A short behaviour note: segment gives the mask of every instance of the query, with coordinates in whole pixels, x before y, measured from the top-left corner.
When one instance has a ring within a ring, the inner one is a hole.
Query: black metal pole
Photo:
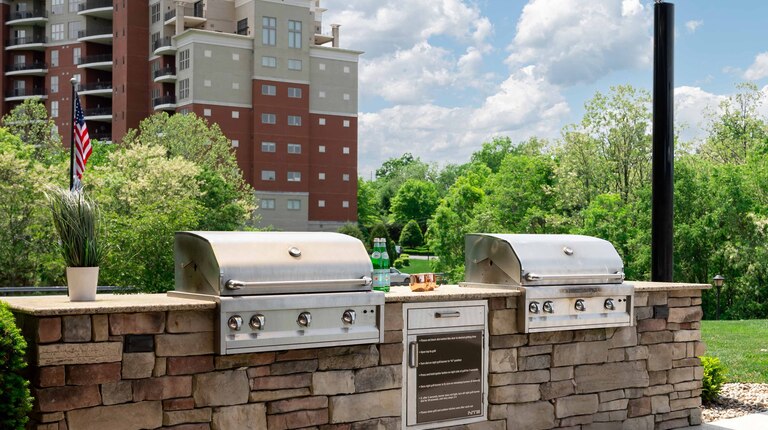
[[[716,320],[720,320],[720,298],[721,286],[716,286]]]
[[[75,148],[74,139],[74,123],[70,128],[70,164],[69,175],[70,179],[69,184],[69,190],[73,192],[74,184],[74,146]],[[72,86],[72,92],[71,111],[70,120],[74,122],[75,110],[75,99],[77,96],[76,88],[77,82],[74,78],[70,81]]]
[[[673,110],[674,102],[674,4],[657,2],[654,7],[654,67],[653,100],[652,210],[652,242],[651,256],[652,260],[651,281],[673,281],[673,222],[674,158]]]

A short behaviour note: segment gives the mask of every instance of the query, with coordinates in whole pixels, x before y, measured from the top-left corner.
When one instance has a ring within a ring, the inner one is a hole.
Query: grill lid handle
[[[625,276],[624,272],[619,272],[612,274],[608,273],[590,274],[555,274],[541,275],[530,272],[525,275],[525,279],[529,281],[552,280],[559,280],[564,281],[578,279],[583,279],[606,278],[613,280],[624,280]]]
[[[285,281],[242,281],[230,279],[225,284],[225,288],[233,290],[238,290],[244,287],[255,287],[274,286],[278,287],[289,286],[300,286],[323,285],[358,285],[369,286],[372,282],[371,278],[367,276],[363,276],[362,278],[356,279],[319,280]]]

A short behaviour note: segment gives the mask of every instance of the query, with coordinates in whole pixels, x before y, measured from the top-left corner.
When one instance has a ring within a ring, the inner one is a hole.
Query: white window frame
[[[57,50],[51,50],[51,66],[54,67],[58,67],[59,65],[59,51]]]
[[[318,207],[323,208],[325,207],[325,202],[326,204],[325,200],[318,200]]]
[[[343,127],[348,127],[346,128],[350,127],[350,120],[343,120]]]
[[[51,117],[56,119],[59,115],[59,102],[57,101],[51,101],[50,107],[51,111]]]
[[[290,154],[301,154],[301,144],[292,143],[288,143],[287,146],[287,152]]]
[[[302,21],[288,20],[288,43],[290,48],[295,48],[300,49],[302,46]]]
[[[322,71],[326,70],[326,66],[325,63],[319,63],[318,66],[319,70]]]
[[[78,65],[81,59],[81,52],[82,52],[80,47],[74,47],[72,51],[72,56],[73,65]]]
[[[300,210],[301,208],[301,200],[295,199],[288,199],[286,203],[286,206],[287,210]]]
[[[260,203],[259,205],[260,209],[267,210],[274,210],[275,208],[275,199],[260,199]]]
[[[276,68],[277,66],[277,58],[272,56],[262,56],[262,67],[272,68]]]
[[[190,94],[189,82],[189,78],[185,78],[187,79],[180,80],[179,83],[179,98],[180,100],[184,99],[189,98]]]
[[[343,147],[342,152],[346,155],[350,154],[350,148],[348,147]]]
[[[274,17],[262,16],[262,45],[267,46],[276,46],[277,19]]]
[[[210,108],[204,108],[203,111],[203,116],[208,117],[210,117],[212,113],[212,112]]]
[[[276,143],[274,142],[262,141],[261,144],[261,152],[270,153],[275,153],[276,151]]]
[[[326,125],[326,119],[321,117],[321,118],[318,119],[318,124],[321,125]]]
[[[342,180],[345,181],[349,181],[350,179],[350,175],[347,173],[346,173],[342,175]]]
[[[288,59],[287,64],[289,70],[297,71],[301,71],[302,69],[302,60],[294,59]]]
[[[231,142],[231,147],[236,148],[240,147],[239,146],[239,140],[233,139]]]
[[[288,126],[300,126],[302,125],[301,116],[295,115],[288,115],[288,120],[287,122]]]
[[[276,124],[276,114],[272,113],[262,113],[261,116],[261,123],[264,124]]]
[[[60,23],[56,24],[52,24],[51,27],[51,40],[54,41],[59,41],[64,40],[65,31],[64,24],[64,23]]]
[[[325,180],[326,176],[324,172],[319,172],[318,177],[319,180]]]
[[[58,76],[51,76],[50,81],[50,89],[51,93],[58,93],[59,91],[59,80]]]
[[[262,84],[261,94],[263,95],[272,96],[276,96],[276,85]]]
[[[190,66],[190,50],[186,49],[179,52],[179,71],[188,69]]]
[[[275,181],[276,179],[276,174],[274,170],[262,170],[261,173],[261,180],[264,181]]]
[[[150,7],[151,23],[153,24],[159,21],[160,21],[161,13],[161,7],[160,2],[156,2],[158,3],[151,4]]]
[[[318,150],[321,153],[325,153],[326,151],[326,147],[323,145],[319,145]]]
[[[350,67],[348,66],[344,66],[343,68],[343,72],[346,73],[350,73]]]
[[[238,119],[241,117],[239,116],[240,112],[239,111],[233,110],[231,114],[231,117],[234,119]]]
[[[349,208],[349,201],[345,200],[343,201],[342,202],[342,208]]]
[[[301,182],[301,172],[295,171],[288,171],[287,174],[286,179],[287,177],[287,182]]]
[[[326,96],[326,92],[324,91],[319,91],[318,93],[318,97],[321,98],[325,98]]]
[[[288,87],[288,97],[291,98],[302,98],[302,89],[297,87]]]

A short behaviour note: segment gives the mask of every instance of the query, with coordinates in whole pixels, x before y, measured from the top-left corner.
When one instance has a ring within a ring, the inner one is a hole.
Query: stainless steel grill
[[[607,241],[587,236],[573,235],[483,234],[470,234],[465,237],[465,286],[492,285],[519,289],[522,293],[518,302],[518,328],[526,332],[536,332],[607,327],[630,326],[634,321],[634,286],[624,282],[623,263],[615,248]]]
[[[370,278],[372,266],[365,247],[359,240],[343,234],[315,232],[178,232],[174,240],[176,290],[171,295],[213,301],[218,304],[216,339],[217,353],[225,354],[383,342],[384,293],[372,291]]]

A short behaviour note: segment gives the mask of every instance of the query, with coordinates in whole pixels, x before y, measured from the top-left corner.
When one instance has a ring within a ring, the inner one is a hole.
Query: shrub
[[[701,361],[703,366],[702,391],[701,395],[703,402],[710,403],[717,399],[721,390],[722,386],[726,381],[726,368],[717,357],[701,356]]]
[[[410,258],[409,254],[400,254],[400,255],[397,260],[401,260],[403,266],[410,266]]]
[[[15,323],[14,318],[6,304],[0,302],[0,428],[11,430],[20,430],[24,428],[28,419],[27,414],[32,410],[32,400],[29,389],[29,382],[18,373],[26,366],[25,355],[26,343]]]
[[[100,228],[99,224],[100,216],[95,203],[81,191],[71,191],[61,188],[51,188],[46,194],[56,230],[59,236],[62,255],[67,267],[96,267],[101,265],[104,255],[104,251],[100,236]]]
[[[418,224],[415,220],[410,220],[403,229],[399,238],[400,244],[405,247],[418,247],[422,245],[424,241],[422,232]]]

